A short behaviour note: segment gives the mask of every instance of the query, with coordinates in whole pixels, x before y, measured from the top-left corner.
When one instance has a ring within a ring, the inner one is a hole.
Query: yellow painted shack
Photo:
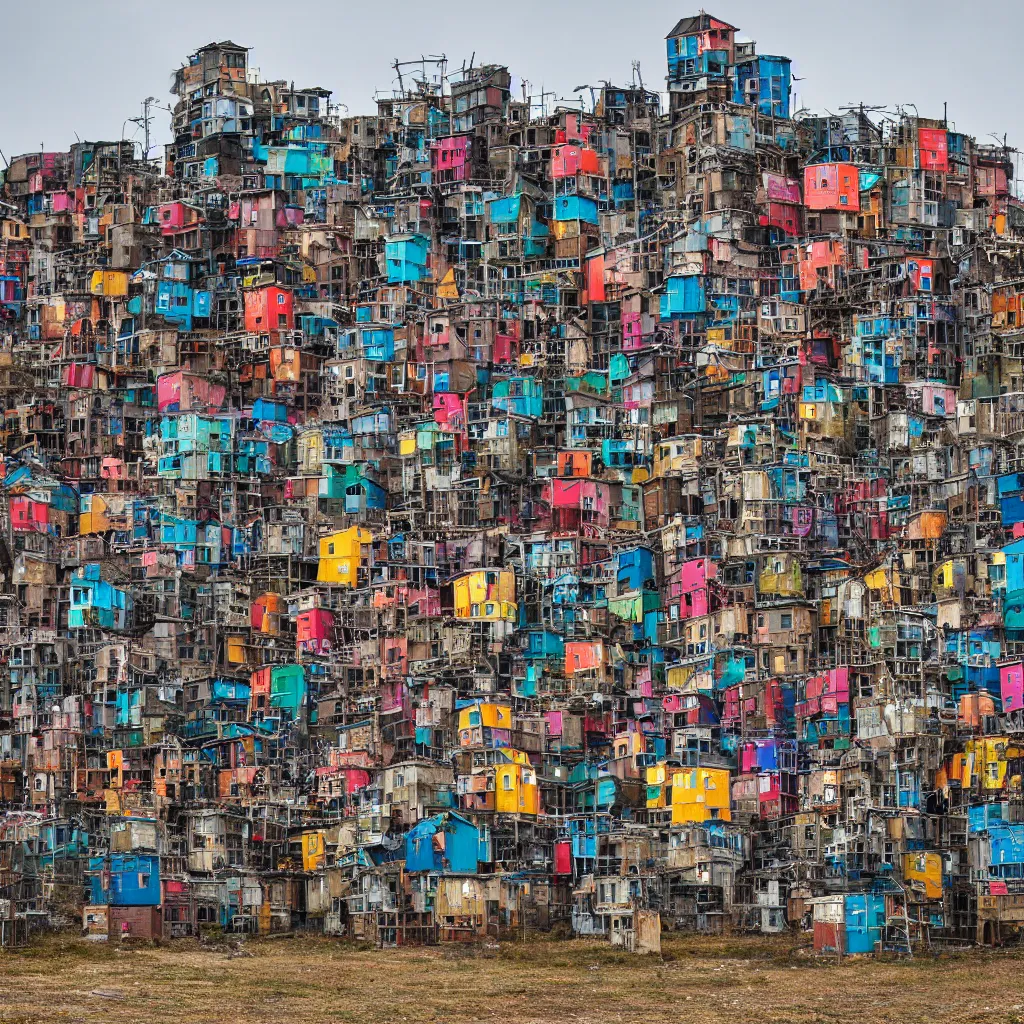
[[[349,529],[330,534],[320,539],[317,581],[354,588],[362,584],[360,570],[368,569],[370,558],[370,546],[372,542],[372,535],[369,530],[359,526],[354,526]]]
[[[696,823],[714,820],[721,821],[731,821],[730,777],[729,769],[699,767],[672,771],[671,776],[672,824]]]
[[[507,569],[482,569],[464,573],[452,582],[455,618],[488,621],[513,621],[517,614],[514,571]]]

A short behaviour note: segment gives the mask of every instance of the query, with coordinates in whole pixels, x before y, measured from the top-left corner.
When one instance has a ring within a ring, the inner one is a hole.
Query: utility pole
[[[147,96],[143,102],[144,139],[145,139],[144,162],[148,162],[150,149],[150,105],[155,102],[155,97]]]
[[[147,96],[142,102],[143,113],[141,117],[132,118],[126,119],[126,123],[132,123],[144,129],[144,147],[143,162],[148,163],[151,146],[151,136],[150,127],[151,117],[150,110],[157,102],[156,98],[152,96]]]

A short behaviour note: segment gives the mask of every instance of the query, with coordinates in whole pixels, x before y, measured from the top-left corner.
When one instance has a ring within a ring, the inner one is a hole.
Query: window
[[[788,630],[792,629],[792,613],[783,613],[780,617],[780,628],[783,630]]]

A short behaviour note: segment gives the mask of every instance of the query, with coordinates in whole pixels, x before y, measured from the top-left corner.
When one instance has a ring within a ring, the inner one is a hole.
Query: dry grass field
[[[209,948],[191,942],[160,946],[94,945],[78,939],[48,939],[26,949],[0,952],[0,1021],[6,1023],[69,1022],[96,1024],[196,1024],[352,1022],[356,1024],[464,1024],[499,1021],[503,1024],[639,1024],[727,1022],[852,1024],[934,1022],[1024,1024],[1024,950],[964,953],[896,962],[854,959],[838,964],[816,960],[790,940],[667,938],[661,957],[629,955],[597,942],[541,940],[488,947],[376,950],[325,940],[283,939]]]

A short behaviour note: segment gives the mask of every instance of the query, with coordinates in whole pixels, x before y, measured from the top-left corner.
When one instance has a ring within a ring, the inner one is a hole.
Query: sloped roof
[[[230,40],[226,40],[219,42],[212,42],[200,48],[195,52],[200,53],[212,49],[232,50],[242,52],[247,52],[251,48],[237,44]]]
[[[736,27],[702,11],[698,15],[682,18],[665,38],[672,38],[683,35],[688,35],[707,30],[713,27],[713,22],[735,30]]]

